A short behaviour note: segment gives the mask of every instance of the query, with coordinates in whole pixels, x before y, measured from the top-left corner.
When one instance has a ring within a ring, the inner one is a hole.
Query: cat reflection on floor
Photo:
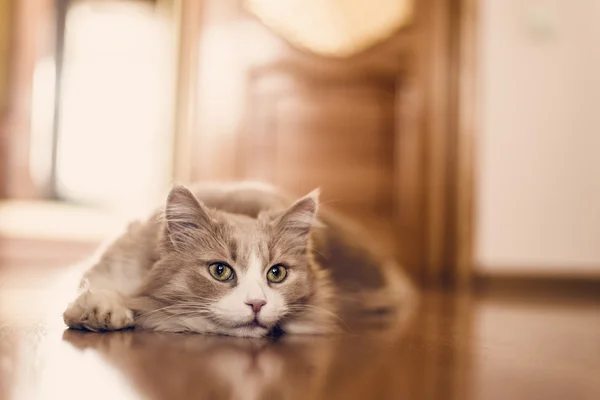
[[[123,331],[104,334],[72,330],[66,330],[62,339],[79,349],[97,351],[111,365],[116,367],[141,396],[154,399],[203,398],[234,399],[314,399],[336,397],[344,397],[353,391],[353,384],[364,384],[365,377],[372,375],[387,381],[385,373],[390,373],[385,361],[393,360],[389,351],[401,340],[409,319],[389,319],[378,317],[377,329],[356,331],[352,334],[334,337],[318,336],[285,336],[277,340],[265,338],[253,339],[141,331]],[[360,387],[364,391],[370,388]]]
[[[298,398],[315,398],[322,387],[333,349],[332,342],[323,337],[277,343],[262,339],[249,340],[214,336],[188,335],[161,333],[124,331],[107,334],[89,333],[66,330],[63,339],[80,349],[94,349],[100,352],[109,363],[117,367],[136,386],[138,391],[150,398],[163,399],[212,398],[226,399],[291,398],[303,394]]]

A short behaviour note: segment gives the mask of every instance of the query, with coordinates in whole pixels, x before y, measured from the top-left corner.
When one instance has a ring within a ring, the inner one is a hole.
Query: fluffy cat
[[[133,222],[124,233],[107,247],[83,278],[79,295],[64,313],[65,323],[71,328],[106,331],[133,327],[160,331],[209,333],[260,338],[272,333],[314,334],[335,332],[339,328],[341,306],[354,310],[370,308],[378,312],[401,305],[410,297],[411,287],[396,265],[378,256],[361,236],[329,213],[318,210],[318,190],[294,202],[271,187],[251,184],[197,186],[191,190],[177,185],[169,193],[164,210],[155,213],[148,220]]]

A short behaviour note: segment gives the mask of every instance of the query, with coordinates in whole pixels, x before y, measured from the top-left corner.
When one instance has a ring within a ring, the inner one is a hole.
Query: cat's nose
[[[249,300],[244,303],[250,306],[255,314],[258,314],[261,309],[266,303],[266,301],[262,300],[255,299],[253,300]]]

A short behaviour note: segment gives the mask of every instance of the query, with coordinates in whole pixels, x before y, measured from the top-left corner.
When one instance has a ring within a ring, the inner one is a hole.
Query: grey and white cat
[[[253,337],[265,336],[275,331],[293,334],[314,334],[335,332],[339,326],[341,307],[383,309],[400,306],[410,298],[411,286],[394,263],[378,255],[362,236],[332,214],[318,209],[318,190],[294,202],[270,186],[251,184],[197,186],[190,190],[182,186],[175,186],[169,194],[164,209],[153,214],[148,220],[132,222],[125,232],[107,247],[83,278],[79,294],[64,313],[64,321],[71,328],[107,331],[133,327],[160,331],[209,333]]]

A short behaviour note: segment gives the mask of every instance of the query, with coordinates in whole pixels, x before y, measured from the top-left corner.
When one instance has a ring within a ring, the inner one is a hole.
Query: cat
[[[412,286],[393,261],[379,256],[364,235],[330,212],[320,209],[318,189],[293,202],[287,196],[270,186],[252,183],[197,185],[191,189],[176,185],[168,195],[164,209],[156,212],[148,219],[131,223],[124,233],[106,247],[82,279],[79,294],[62,315],[70,328],[104,331],[134,328],[170,332],[190,332],[248,337],[261,337],[276,334],[324,334],[338,332],[345,319],[340,317],[342,305],[351,312],[371,309],[378,313],[401,306],[415,296]]]

